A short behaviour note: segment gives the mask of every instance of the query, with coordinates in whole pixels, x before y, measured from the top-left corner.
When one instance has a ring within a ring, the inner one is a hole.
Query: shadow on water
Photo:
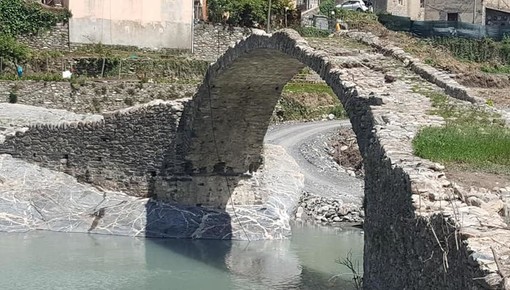
[[[351,247],[362,247],[359,230],[345,231],[339,239],[338,233],[322,232],[327,236],[321,241],[321,230],[297,229],[297,237],[287,240],[257,241],[250,242],[225,240],[158,239],[146,239],[146,264],[149,271],[170,273],[183,272],[182,279],[159,276],[160,282],[156,282],[158,285],[170,280],[176,289],[198,289],[203,286],[212,289],[314,289],[354,289],[351,279],[352,275],[333,262],[338,258],[344,257]],[[163,257],[176,254],[181,257],[182,261],[178,259],[168,260]],[[331,279],[334,274],[344,274],[335,279]],[[196,271],[194,275],[183,274],[190,271]],[[337,243],[346,244],[339,248]]]

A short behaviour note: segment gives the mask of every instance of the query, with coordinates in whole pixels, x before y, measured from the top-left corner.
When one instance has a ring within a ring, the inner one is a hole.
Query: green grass
[[[504,122],[499,115],[478,107],[461,107],[450,102],[447,96],[439,92],[427,91],[414,90],[430,98],[433,107],[430,113],[444,117],[447,125],[440,127],[423,127],[413,140],[414,151],[417,156],[468,170],[480,170],[486,172],[502,174],[510,174],[510,129],[506,127]]]
[[[421,157],[445,163],[454,163],[462,165],[468,165],[475,169],[499,173],[504,166],[510,166],[510,131],[494,126],[490,126],[484,127],[475,125],[471,126],[461,125],[448,125],[444,127],[431,127],[423,128],[415,138],[413,142],[414,149],[416,154]]]
[[[510,74],[510,65],[484,65],[479,69],[482,71],[487,73],[502,74]]]
[[[342,119],[347,117],[345,110],[332,90],[327,84],[323,83],[293,82],[289,82],[284,88],[282,93],[282,97],[279,101],[277,106],[283,113],[279,121],[316,120],[321,119],[325,116],[332,114],[338,119]],[[303,76],[309,73],[309,69],[304,69],[300,72]]]
[[[322,119],[324,115],[333,114],[336,119],[345,119],[347,115],[343,107],[340,103],[333,105],[329,106],[313,107],[306,106],[300,103],[289,98],[281,98],[278,105],[284,112],[282,121],[292,121],[313,120],[317,120]]]
[[[286,93],[326,93],[336,98],[336,96],[333,91],[327,84],[317,83],[289,83],[284,87],[283,92]]]

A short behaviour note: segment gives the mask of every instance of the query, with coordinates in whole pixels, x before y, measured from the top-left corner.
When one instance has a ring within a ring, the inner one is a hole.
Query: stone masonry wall
[[[68,24],[56,24],[58,25],[46,31],[42,31],[37,35],[32,35],[21,36],[17,39],[31,48],[37,50],[55,50],[64,51],[69,50],[69,31]]]
[[[176,84],[166,83],[154,84],[137,82],[121,81],[96,82],[90,81],[80,83],[60,82],[13,81],[0,81],[0,102],[8,102],[10,93],[14,93],[18,96],[17,103],[55,109],[63,109],[79,113],[96,113],[108,111],[112,111],[125,108],[138,104],[146,103],[156,99],[167,100],[171,100],[193,96],[196,90],[196,85],[190,84]]]
[[[7,138],[0,148],[0,154],[10,154],[15,157],[38,163],[48,168],[65,172],[82,180],[105,188],[122,190],[136,196],[151,196],[151,181],[162,169],[163,163],[174,158],[174,142],[184,100],[167,102],[157,101],[104,115],[104,120],[100,122],[82,122],[51,124],[37,124],[29,127],[25,133],[17,132],[15,136]]]
[[[194,26],[194,38],[193,53],[196,58],[210,61],[214,61],[226,51],[230,46],[235,45],[236,42],[251,34],[251,30],[247,28],[233,27],[202,23]]]

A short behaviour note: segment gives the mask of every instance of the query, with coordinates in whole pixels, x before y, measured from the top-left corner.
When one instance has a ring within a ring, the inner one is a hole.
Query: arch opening
[[[211,65],[197,93],[185,109],[179,125],[180,133],[176,141],[175,158],[167,162],[164,176],[156,182],[155,193],[158,199],[182,204],[207,206],[221,209],[225,208],[234,189],[241,180],[249,178],[251,173],[257,171],[263,163],[263,143],[275,106],[280,98],[283,87],[304,67],[309,66],[328,82],[323,76],[330,73],[330,65],[325,56],[311,49],[301,37],[293,30],[285,30],[274,34],[270,37],[266,35],[253,35],[227,51],[215,64]],[[248,198],[238,202],[242,204],[251,204],[256,201]],[[335,74],[330,80],[340,78]]]

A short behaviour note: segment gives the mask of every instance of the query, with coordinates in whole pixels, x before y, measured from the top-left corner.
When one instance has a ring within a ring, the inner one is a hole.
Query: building
[[[291,1],[296,9],[302,11],[306,11],[318,7],[320,3],[320,0],[293,0],[295,1]]]
[[[438,0],[422,0],[424,11],[424,18],[420,19],[421,20],[456,21],[484,25],[496,26],[497,25],[510,25],[510,0],[454,0],[450,1]]]
[[[107,45],[116,45],[133,46],[156,49],[162,48],[181,49],[192,49],[193,21],[193,1],[186,0],[70,0],[63,0],[64,6],[68,8],[73,15],[69,23],[69,39],[71,44],[81,43],[88,44],[101,43]]]
[[[449,1],[439,0],[425,0],[425,20],[455,21],[477,24],[483,24],[483,12],[484,8],[482,5],[482,0],[453,0]]]
[[[194,0],[194,19],[203,21],[207,21],[208,19],[207,0]]]
[[[373,7],[375,13],[386,13],[398,16],[409,17],[414,20],[423,20],[425,16],[425,0],[373,0]]]
[[[374,0],[374,12],[379,13],[387,13],[398,16],[410,17],[412,20],[441,21],[456,21],[476,24],[496,26],[497,25],[503,26],[510,25],[510,0],[452,0],[448,1],[442,0]]]
[[[459,0],[447,2],[440,0],[426,0],[425,15],[425,20],[458,21],[491,26],[506,26],[510,25],[510,0],[477,0],[471,1],[463,0]]]

